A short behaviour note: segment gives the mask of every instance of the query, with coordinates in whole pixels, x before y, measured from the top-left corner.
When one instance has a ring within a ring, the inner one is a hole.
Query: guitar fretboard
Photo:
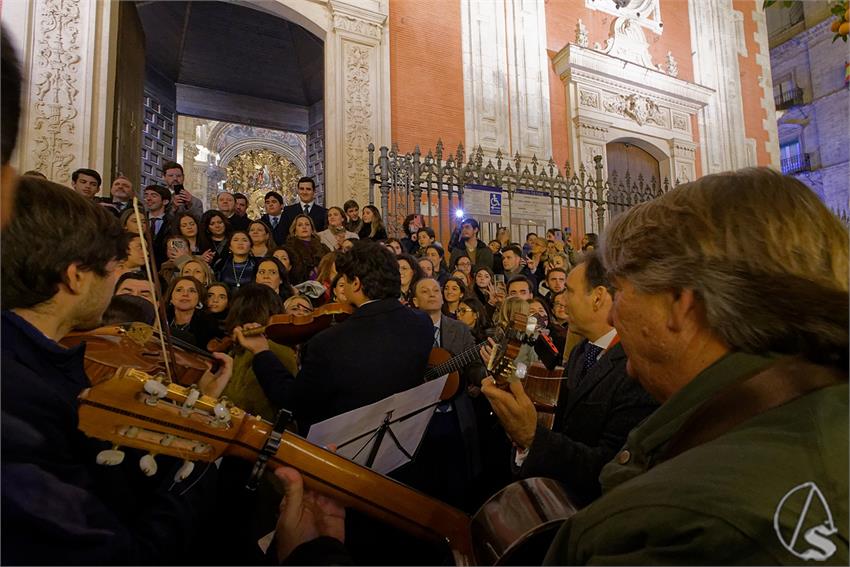
[[[426,371],[425,376],[426,381],[432,380],[444,375],[457,371],[476,361],[480,361],[479,349],[487,343],[486,340],[469,348],[445,362]]]

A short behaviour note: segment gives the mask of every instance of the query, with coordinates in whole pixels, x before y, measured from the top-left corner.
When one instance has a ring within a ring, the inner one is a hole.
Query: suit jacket
[[[164,220],[159,224],[160,226],[156,235],[151,234],[153,239],[152,248],[158,267],[165,263],[168,259],[166,251],[166,239],[173,234],[173,217],[167,213],[163,218]]]
[[[229,223],[232,230],[239,230],[248,231],[249,225],[252,221],[247,215],[243,216],[235,214],[228,218]]]
[[[433,341],[433,326],[429,317],[421,312],[409,309],[393,298],[375,301],[361,306],[347,320],[318,334],[301,348],[302,368],[295,379],[271,352],[259,353],[252,362],[255,373],[268,398],[274,405],[292,410],[303,432],[314,423],[375,402],[394,394],[422,384],[424,372]]]
[[[288,225],[285,225],[283,212],[276,227],[272,228],[271,233],[273,239],[277,246],[280,246],[284,244],[288,236]],[[263,214],[259,220],[265,223],[268,227],[272,227],[271,217],[267,214]]]
[[[598,479],[603,466],[610,461],[624,444],[629,431],[655,410],[659,405],[637,382],[626,374],[627,358],[621,344],[614,344],[581,379],[584,354],[588,341],[584,339],[570,354],[566,370],[567,380],[562,384],[553,430],[538,426],[527,457],[517,472],[523,478],[542,476],[559,479],[578,506],[585,506],[600,496],[602,490]]]
[[[327,228],[327,209],[326,209],[314,201],[310,208],[309,215],[313,221],[317,233]],[[290,227],[296,216],[303,213],[303,208],[300,202],[284,207],[280,224],[284,225],[285,234],[288,235]]]

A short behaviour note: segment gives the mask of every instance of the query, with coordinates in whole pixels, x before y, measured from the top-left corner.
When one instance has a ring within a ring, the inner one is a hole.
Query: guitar
[[[521,564],[539,564],[555,531],[563,521],[576,511],[560,484],[550,479],[527,479],[508,486],[489,499],[473,517],[433,498],[311,443],[296,435],[233,406],[226,401],[200,394],[196,388],[167,383],[136,369],[120,368],[113,377],[102,381],[84,391],[80,396],[79,427],[87,435],[113,443],[113,449],[98,454],[99,464],[119,464],[123,459],[122,446],[148,451],[139,463],[146,475],[156,474],[155,455],[160,454],[178,457],[186,461],[178,474],[188,478],[195,461],[211,462],[223,456],[233,456],[255,462],[255,478],[267,467],[273,469],[285,464],[300,470],[306,486],[425,540],[448,545],[457,565],[504,564],[509,560]]]
[[[484,341],[469,348],[454,356],[448,350],[438,347],[434,347],[429,355],[424,380],[429,381],[448,374],[446,383],[440,397],[441,401],[449,400],[456,395],[460,384],[459,371],[476,361],[481,361],[479,351],[482,346],[486,345],[488,341]]]

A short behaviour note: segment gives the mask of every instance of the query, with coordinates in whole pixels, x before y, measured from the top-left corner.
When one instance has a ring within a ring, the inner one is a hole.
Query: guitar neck
[[[276,455],[267,464],[272,468],[287,465],[300,471],[308,488],[328,495],[347,507],[351,507],[423,539],[449,544],[458,565],[474,564],[470,528],[470,519],[465,513],[334,453],[315,446],[299,436],[285,432]],[[230,454],[249,460],[256,460],[258,450],[270,432],[271,424],[254,418],[244,425],[239,441],[231,445]]]
[[[487,340],[468,348],[444,363],[434,367],[428,370],[425,375],[425,380],[430,380],[462,369],[472,363],[480,360],[479,350],[483,346],[487,344]]]

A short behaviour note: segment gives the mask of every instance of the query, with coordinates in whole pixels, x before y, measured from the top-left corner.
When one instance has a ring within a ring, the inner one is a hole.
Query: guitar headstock
[[[536,317],[516,312],[512,317],[510,325],[498,336],[487,365],[488,370],[498,384],[503,385],[524,378],[527,368],[534,360],[534,352],[533,345],[539,334],[540,328]]]
[[[195,387],[185,387],[132,368],[120,368],[112,378],[103,381],[82,392],[79,399],[79,428],[89,436],[110,442],[116,447],[130,447],[146,451],[152,455],[160,454],[178,457],[188,461],[213,461],[223,455],[237,439],[244,420],[257,420],[224,399],[220,400],[204,395]],[[123,458],[118,451],[105,456],[103,464],[116,464]]]

